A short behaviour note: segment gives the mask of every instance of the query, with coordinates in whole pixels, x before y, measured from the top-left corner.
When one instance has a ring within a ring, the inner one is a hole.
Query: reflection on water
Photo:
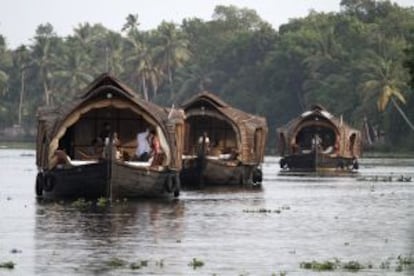
[[[137,260],[151,259],[153,249],[149,246],[142,248],[142,244],[149,244],[156,245],[161,241],[175,242],[182,239],[182,221],[184,209],[183,203],[179,201],[163,202],[151,202],[119,202],[107,207],[92,207],[80,210],[71,203],[50,203],[46,204],[38,203],[36,210],[35,245],[36,255],[36,271],[39,275],[48,272],[52,275],[61,272],[75,272],[89,274],[93,272],[100,273],[108,271],[112,268],[104,264],[114,258],[119,258],[123,260]]]
[[[320,275],[300,267],[301,262],[316,260],[321,262],[337,258],[342,262],[357,261],[366,267],[370,264],[372,268],[359,271],[357,275],[412,275],[414,271],[407,266],[402,267],[404,273],[398,272],[398,256],[407,257],[413,254],[414,238],[414,182],[397,182],[399,175],[414,176],[414,159],[362,159],[359,172],[354,175],[279,174],[278,158],[268,157],[263,167],[264,180],[262,189],[245,189],[218,187],[183,192],[178,200],[140,200],[114,203],[106,207],[93,206],[83,209],[75,206],[70,202],[44,202],[36,200],[34,190],[35,169],[33,151],[0,150],[0,184],[0,220],[0,262],[13,261],[17,265],[10,275],[127,275],[131,274],[180,275],[279,275],[281,271],[291,275]],[[196,269],[188,265],[194,258],[203,261],[204,265]],[[328,275],[356,275],[339,268]],[[131,269],[130,264],[140,264],[146,264]],[[378,181],[390,176],[392,181]]]

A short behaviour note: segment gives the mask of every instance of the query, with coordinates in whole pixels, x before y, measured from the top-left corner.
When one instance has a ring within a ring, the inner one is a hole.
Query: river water
[[[36,171],[34,150],[1,149],[0,157],[0,263],[11,261],[15,264],[14,269],[0,268],[0,275],[224,275],[414,275],[412,262],[414,254],[414,181],[399,181],[401,176],[414,178],[414,159],[361,159],[359,173],[349,176],[288,175],[279,173],[278,157],[267,157],[263,166],[264,181],[261,189],[219,188],[210,188],[202,190],[183,191],[177,200],[146,200],[114,202],[111,206],[82,208],[70,202],[44,202],[36,200],[34,186]],[[305,268],[304,263],[313,261],[320,263],[335,262],[334,270],[323,272]],[[348,271],[345,267],[351,260],[365,267],[357,272]]]

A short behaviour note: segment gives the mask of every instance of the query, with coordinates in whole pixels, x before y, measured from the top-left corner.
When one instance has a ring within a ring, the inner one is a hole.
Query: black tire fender
[[[359,168],[359,164],[357,160],[355,159],[354,158],[352,168],[356,170],[360,169]]]
[[[44,176],[42,172],[39,172],[36,177],[35,190],[37,196],[41,196],[43,195],[44,181]]]
[[[263,179],[263,175],[261,170],[259,168],[255,168],[253,171],[253,173],[252,177],[253,183],[261,183]]]
[[[281,158],[279,162],[280,166],[281,169],[285,169],[287,167],[287,163],[285,159],[286,158]]]
[[[178,197],[180,195],[180,191],[181,187],[180,178],[178,173],[175,173],[173,176],[173,189],[174,197]]]
[[[166,178],[164,185],[164,187],[167,193],[169,193],[173,192],[174,179],[174,175],[173,174],[169,174]]]
[[[56,184],[56,177],[55,175],[51,173],[47,173],[44,177],[43,189],[48,192],[52,191],[54,187]]]

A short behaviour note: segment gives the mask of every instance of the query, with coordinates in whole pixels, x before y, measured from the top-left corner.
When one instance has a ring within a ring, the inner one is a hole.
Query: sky
[[[286,23],[293,18],[305,17],[312,10],[319,12],[338,12],[340,0],[68,0],[2,0],[0,12],[0,35],[5,36],[9,48],[15,48],[22,44],[31,44],[31,40],[34,36],[36,29],[40,24],[51,23],[57,35],[63,37],[73,33],[73,29],[82,23],[100,23],[107,28],[116,31],[120,31],[129,14],[139,14],[140,29],[145,30],[156,28],[163,20],[170,21],[180,24],[184,18],[200,18],[204,20],[211,20],[216,5],[234,5],[240,8],[248,8],[256,10],[260,17],[271,24],[276,30],[282,24]],[[393,1],[404,7],[414,6],[414,0],[399,0]]]

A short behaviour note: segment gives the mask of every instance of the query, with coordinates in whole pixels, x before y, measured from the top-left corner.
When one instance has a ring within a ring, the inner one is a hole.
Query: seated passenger
[[[70,158],[66,153],[64,150],[56,150],[54,154],[54,160],[53,158],[56,167],[61,168],[70,167],[71,165]]]
[[[159,138],[158,137],[155,129],[153,129],[150,131],[149,138],[151,150],[152,159],[151,166],[157,166],[162,165],[162,164],[164,160],[164,154],[162,151]]]

